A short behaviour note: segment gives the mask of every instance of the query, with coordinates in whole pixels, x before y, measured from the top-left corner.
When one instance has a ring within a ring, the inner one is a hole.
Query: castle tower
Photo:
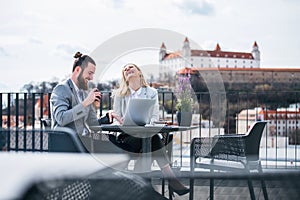
[[[215,51],[221,51],[221,48],[218,42],[215,48]]]
[[[182,56],[187,58],[191,56],[191,50],[189,41],[187,37],[186,37],[184,41],[184,44],[182,50]]]
[[[166,55],[166,47],[164,43],[163,42],[160,48],[159,55],[159,61],[161,62],[164,58]]]
[[[260,67],[260,53],[259,48],[256,42],[256,40],[253,45],[253,48],[251,52],[258,65],[256,66]]]
[[[183,62],[183,66],[181,67],[190,67],[191,63],[190,64],[191,56],[191,50],[189,41],[187,37],[186,37],[184,41],[184,44],[182,50],[182,55],[184,60]]]

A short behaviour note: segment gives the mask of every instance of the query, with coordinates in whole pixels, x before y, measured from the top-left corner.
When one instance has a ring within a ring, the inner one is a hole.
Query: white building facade
[[[245,133],[251,124],[258,120],[268,120],[268,135],[275,136],[273,135],[282,136],[286,136],[290,133],[300,129],[300,113],[299,104],[293,104],[286,108],[279,108],[275,110],[266,110],[262,108],[257,108],[245,110],[241,111],[236,118],[237,130],[238,133]]]
[[[238,52],[222,51],[220,46],[221,45],[217,44],[214,50],[203,50],[191,49],[190,44],[188,38],[185,38],[181,51],[168,52],[166,47],[164,43],[162,43],[159,54],[160,76],[162,76],[167,73],[177,71],[182,68],[188,67],[201,68],[260,68],[260,53],[259,48],[256,42],[253,44],[251,52]]]

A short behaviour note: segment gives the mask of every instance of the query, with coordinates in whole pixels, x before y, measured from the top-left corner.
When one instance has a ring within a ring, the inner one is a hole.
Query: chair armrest
[[[216,138],[225,137],[242,137],[247,135],[245,134],[227,134],[223,135],[217,135],[213,136]]]

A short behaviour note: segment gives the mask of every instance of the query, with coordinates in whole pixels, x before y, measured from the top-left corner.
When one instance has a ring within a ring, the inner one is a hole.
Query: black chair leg
[[[250,194],[251,200],[255,200],[255,196],[253,186],[251,179],[246,180],[248,181],[248,186]]]
[[[161,187],[162,191],[161,193],[163,197],[165,194],[165,180],[166,179],[162,178],[162,189]]]
[[[210,179],[210,200],[213,200],[214,198],[214,179]]]
[[[194,179],[192,178],[190,178],[190,189],[189,200],[193,200],[194,192]]]
[[[173,198],[173,194],[171,190],[170,192],[170,183],[168,189],[169,187],[169,192],[168,190],[169,194],[169,200],[172,200]]]
[[[266,200],[268,200],[268,196],[266,188],[265,182],[262,178],[261,180],[261,184],[263,192],[264,198]],[[260,163],[259,161],[258,169],[259,173],[262,173],[261,161]]]
[[[266,188],[265,181],[263,180],[261,180],[261,183],[264,197],[265,200],[268,200],[268,196]]]

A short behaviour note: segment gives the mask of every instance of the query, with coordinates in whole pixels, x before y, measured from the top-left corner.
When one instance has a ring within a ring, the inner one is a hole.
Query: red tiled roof
[[[177,51],[179,52],[168,53],[164,58],[164,60],[178,58],[182,57],[181,52]]]
[[[300,72],[300,68],[228,68],[222,67],[220,68],[197,68],[197,70],[209,71],[210,70],[227,71],[255,71],[272,72]]]
[[[254,58],[251,53],[243,52],[237,52],[221,51],[221,49],[219,44],[218,42],[214,50],[213,51],[205,50],[191,50],[191,56],[199,56],[212,57],[231,58],[250,59],[254,59]],[[179,52],[169,53],[164,59],[168,59],[177,58],[182,54]],[[256,40],[253,45],[253,47],[258,47]],[[186,36],[184,42],[189,42],[188,38]],[[163,42],[161,49],[163,46],[165,49],[165,46]],[[173,55],[174,54],[176,55]]]
[[[207,57],[215,57],[226,58],[230,58],[249,59],[254,59],[253,55],[251,53],[241,52],[234,52],[222,51],[221,52],[220,47],[216,46],[216,49],[220,48],[219,49],[219,50],[210,51],[204,50],[191,50],[191,56],[198,57],[202,57],[200,56]],[[164,60],[176,58],[181,57],[181,55],[182,55],[180,51],[176,52],[175,52],[167,54]]]
[[[176,73],[181,74],[186,74],[186,73],[188,69],[190,70],[190,74],[194,74],[198,72],[195,71],[231,71],[251,71],[256,72],[254,71],[261,72],[300,72],[300,68],[224,68],[216,68],[218,67],[210,68],[195,68],[197,67],[190,68],[184,67],[186,68],[182,68]]]
[[[192,50],[191,54],[193,55],[191,56],[204,56],[213,57],[228,58],[232,58],[249,59],[254,59],[254,58],[251,53],[240,52],[236,52],[220,51],[214,51],[196,50]]]
[[[177,70],[177,74],[196,74],[198,70],[197,68],[192,68],[186,67],[184,68],[183,68],[178,71]]]

